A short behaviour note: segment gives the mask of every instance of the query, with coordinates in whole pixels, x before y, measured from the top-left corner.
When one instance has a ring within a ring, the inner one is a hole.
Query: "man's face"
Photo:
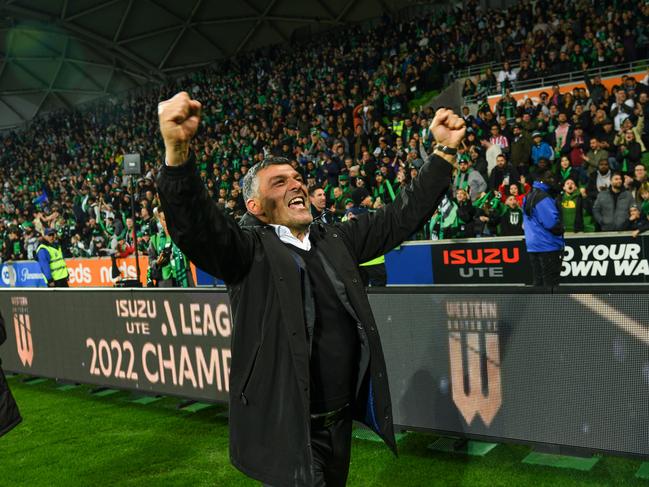
[[[567,179],[564,184],[563,190],[568,194],[572,194],[575,191],[576,187],[575,182],[571,179]]]
[[[567,117],[565,113],[560,113],[558,116],[558,122],[562,124],[567,122]]]
[[[459,168],[462,173],[468,172],[467,171],[469,167],[468,161],[464,160],[463,160],[459,162]]]
[[[595,139],[591,139],[590,142],[590,147],[592,150],[596,150],[599,148],[599,144],[597,140]]]
[[[305,185],[300,174],[288,164],[275,164],[260,170],[257,174],[259,184],[258,195],[246,202],[248,209],[264,223],[283,225],[291,229],[304,228],[312,222],[312,216],[307,205],[308,197]]]
[[[506,204],[509,208],[514,209],[518,207],[518,203],[515,197],[513,196],[509,196],[506,200]]]
[[[324,190],[318,187],[310,197],[310,201],[312,205],[317,209],[315,210],[321,211],[325,208],[326,202],[326,196]]]
[[[608,161],[604,160],[601,160],[599,164],[599,170],[600,174],[604,175],[604,174],[608,173],[609,169],[609,166]]]
[[[55,235],[53,234],[49,234],[44,236],[45,241],[49,243],[49,244],[53,243],[55,239]]]
[[[641,164],[635,166],[634,173],[635,179],[638,181],[644,181],[646,178],[646,168]]]
[[[506,162],[505,158],[502,156],[498,156],[496,162],[498,167],[504,167]]]
[[[611,177],[611,185],[614,189],[618,190],[622,189],[623,185],[623,181],[622,177],[618,174],[617,174]]]

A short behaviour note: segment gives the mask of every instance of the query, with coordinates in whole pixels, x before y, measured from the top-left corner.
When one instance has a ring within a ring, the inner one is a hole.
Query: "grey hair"
[[[282,157],[278,157],[270,156],[272,157],[267,157],[260,162],[251,167],[244,178],[242,191],[244,200],[245,201],[258,196],[259,186],[259,181],[257,177],[258,172],[272,165],[286,164],[290,165],[292,163],[289,159]]]

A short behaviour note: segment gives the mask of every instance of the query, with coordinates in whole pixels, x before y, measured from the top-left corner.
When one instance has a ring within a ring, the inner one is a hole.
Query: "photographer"
[[[167,231],[163,210],[159,209],[156,213],[159,224],[159,229],[158,233],[151,236],[148,252],[149,262],[149,267],[147,275],[147,287],[173,287],[173,283],[171,263],[171,248],[172,242]]]
[[[159,208],[156,214],[162,228],[157,234],[151,237],[148,254],[149,256],[150,267],[147,274],[147,287],[193,287],[194,285],[189,262],[187,258],[177,246],[173,242],[168,232],[164,212]]]

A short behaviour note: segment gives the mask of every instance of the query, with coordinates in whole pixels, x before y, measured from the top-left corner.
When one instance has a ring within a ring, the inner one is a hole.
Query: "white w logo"
[[[494,333],[485,333],[486,354],[481,353],[479,335],[478,333],[467,333],[466,360],[468,366],[466,372],[464,371],[462,355],[461,338],[461,332],[450,332],[449,337],[449,344],[453,400],[463,416],[467,424],[471,424],[476,415],[480,415],[486,426],[490,425],[502,404],[499,341],[498,335]],[[482,360],[486,360],[487,380],[487,396],[483,392],[481,365]],[[465,373],[468,377],[468,393],[465,392],[464,381]]]
[[[18,313],[13,316],[15,335],[16,336],[17,352],[20,359],[24,366],[29,365],[31,368],[34,353],[33,348],[31,332],[30,318],[28,314]]]

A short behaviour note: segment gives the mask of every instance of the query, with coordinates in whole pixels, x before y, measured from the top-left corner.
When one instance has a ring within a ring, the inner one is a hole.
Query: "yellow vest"
[[[386,256],[382,255],[380,256],[367,262],[360,264],[360,266],[369,266],[383,264],[385,263],[385,257]]]
[[[405,125],[403,120],[401,121],[393,121],[392,124],[392,130],[397,136],[401,137],[403,132],[404,126]]]
[[[56,281],[68,278],[68,270],[62,255],[62,251],[58,248],[53,247],[43,244],[38,246],[37,253],[42,248],[48,252],[50,256],[50,270],[53,280]]]

